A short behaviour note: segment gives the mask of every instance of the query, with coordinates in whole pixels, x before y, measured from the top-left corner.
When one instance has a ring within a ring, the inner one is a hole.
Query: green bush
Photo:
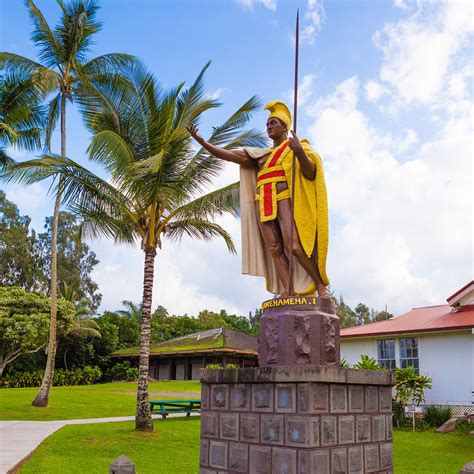
[[[461,418],[457,420],[456,425],[456,431],[459,433],[467,435],[472,431],[474,430],[474,422],[467,418]]]
[[[126,381],[137,381],[138,379],[138,368],[134,367],[130,367],[126,372]]]
[[[431,405],[423,407],[423,415],[424,419],[430,426],[434,427],[438,427],[442,425],[452,417],[452,412],[450,406],[444,406]]]
[[[76,369],[71,371],[60,369],[55,370],[53,377],[53,386],[87,385],[98,383],[102,376],[102,372],[99,367],[85,366],[87,367]],[[8,375],[0,379],[0,388],[19,388],[40,386],[43,378],[43,370],[38,370],[33,372],[20,372]]]
[[[380,366],[376,360],[367,355],[363,354],[361,354],[361,361],[353,365],[353,368],[369,370],[385,370],[384,368]]]

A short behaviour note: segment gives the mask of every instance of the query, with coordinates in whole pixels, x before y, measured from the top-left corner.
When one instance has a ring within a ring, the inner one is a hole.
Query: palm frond
[[[222,237],[224,240],[228,249],[232,253],[237,253],[231,237],[229,233],[216,223],[204,220],[188,218],[190,219],[176,220],[169,224],[166,228],[164,234],[168,239],[177,241],[181,240],[183,236],[187,236],[202,240],[210,240],[216,237]]]
[[[191,218],[197,219],[212,220],[226,213],[230,213],[237,217],[240,209],[240,202],[239,195],[240,183],[237,182],[201,196],[183,205],[171,212],[165,221],[181,220]]]
[[[59,37],[63,47],[64,55],[62,59],[62,63],[69,63],[74,66],[86,60],[86,54],[92,42],[92,35],[101,29],[102,23],[96,20],[96,15],[99,8],[99,3],[95,0],[71,0],[66,3],[62,0],[56,0],[62,11],[60,20],[55,29],[55,33]]]
[[[45,129],[45,143],[44,147],[46,152],[50,151],[51,147],[51,140],[52,134],[56,127],[59,118],[60,112],[60,108],[61,94],[57,94],[48,104],[48,112],[44,129]]]
[[[64,52],[60,40],[52,30],[44,17],[42,13],[32,0],[26,0],[25,4],[27,8],[34,27],[31,38],[34,43],[39,47],[39,56],[46,66],[51,68],[59,65],[64,54]]]

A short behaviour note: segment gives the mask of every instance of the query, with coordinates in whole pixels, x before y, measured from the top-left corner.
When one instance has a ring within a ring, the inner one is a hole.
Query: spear
[[[296,160],[294,152],[293,155],[292,161],[291,194],[291,220],[292,224],[290,230],[289,268],[289,274],[287,291],[289,295],[294,295],[293,273],[294,261],[293,251],[294,233],[294,229],[295,225],[294,220],[294,208],[295,186],[295,172]],[[298,88],[298,70],[299,48],[299,9],[297,9],[296,22],[295,49],[295,68],[294,91],[294,99],[293,122],[293,130],[296,136],[297,124],[297,110]]]

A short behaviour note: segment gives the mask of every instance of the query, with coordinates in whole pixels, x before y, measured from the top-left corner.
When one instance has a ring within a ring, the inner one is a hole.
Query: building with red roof
[[[411,365],[421,373],[428,376],[433,380],[432,389],[426,392],[426,402],[432,404],[447,404],[458,407],[458,411],[474,413],[474,282],[473,280],[447,298],[448,305],[442,305],[414,308],[410,311],[392,319],[344,329],[341,330],[341,355],[351,364],[358,362],[362,353],[377,359],[380,365],[392,370],[396,367],[404,368]]]

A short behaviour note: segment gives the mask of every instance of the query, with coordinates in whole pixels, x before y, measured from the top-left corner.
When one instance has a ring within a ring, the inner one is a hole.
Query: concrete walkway
[[[43,440],[61,428],[67,425],[130,421],[135,420],[134,416],[126,417],[100,418],[68,420],[48,421],[8,421],[0,422],[0,474],[7,473],[16,466],[39,446]],[[170,414],[167,417],[177,417],[186,416],[185,412],[184,413]],[[159,415],[153,415],[154,420],[162,417]],[[199,416],[199,414],[191,414],[191,416]]]

